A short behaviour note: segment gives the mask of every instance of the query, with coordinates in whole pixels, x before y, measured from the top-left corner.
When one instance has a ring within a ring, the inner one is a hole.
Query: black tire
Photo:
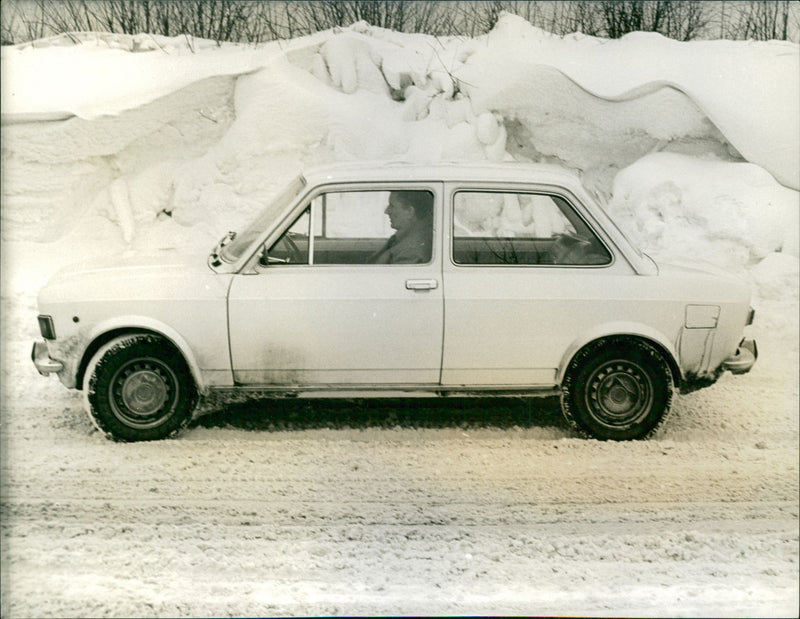
[[[116,338],[105,344],[95,353],[86,370],[83,388],[87,411],[94,425],[109,438],[120,441],[144,441],[168,438],[183,428],[191,418],[197,401],[197,390],[186,362],[178,351],[161,337],[151,334],[131,334]]]
[[[593,343],[580,350],[570,364],[562,383],[561,404],[564,417],[583,435],[602,440],[632,440],[646,438],[654,434],[665,420],[670,408],[674,391],[671,370],[661,353],[647,342],[636,339],[614,338]]]

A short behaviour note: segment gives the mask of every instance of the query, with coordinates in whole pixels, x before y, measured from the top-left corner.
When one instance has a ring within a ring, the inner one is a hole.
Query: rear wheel
[[[115,338],[100,348],[89,363],[83,385],[87,411],[94,425],[112,439],[124,441],[156,440],[169,437],[185,426],[191,418],[197,399],[197,392],[190,372],[183,358],[176,349],[162,338],[151,334],[132,334]]]
[[[673,395],[673,385],[671,371],[660,352],[651,345],[641,340],[631,339],[614,339],[597,342],[582,349],[572,361],[562,384],[561,408],[567,420],[583,434],[603,440],[623,440],[640,439],[652,435],[663,422],[670,408]]]

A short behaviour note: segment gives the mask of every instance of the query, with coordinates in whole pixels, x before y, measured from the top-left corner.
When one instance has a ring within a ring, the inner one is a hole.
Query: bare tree
[[[260,43],[272,40],[293,38],[294,34],[291,30],[287,16],[286,2],[260,2],[255,5],[249,18],[240,26],[241,40],[253,43]]]
[[[15,43],[26,27],[23,21],[23,17],[20,13],[19,8],[16,4],[5,3],[0,5],[0,44],[5,45],[10,45]]]
[[[390,0],[326,0],[318,2],[308,2],[300,3],[296,12],[300,20],[309,31],[323,30],[337,26],[346,26],[359,21],[365,21],[375,26],[398,30],[403,30],[407,3]]]
[[[593,36],[599,36],[602,31],[602,20],[595,2],[579,1],[570,2],[559,2],[554,5],[548,30],[558,34],[565,34],[577,32]]]
[[[790,36],[790,29],[797,29],[800,5],[797,1],[783,0],[763,1],[749,0],[745,2],[739,2],[730,7],[731,13],[729,24],[725,34],[728,38],[764,40],[788,40]]]
[[[602,17],[604,27],[602,33],[609,38],[618,38],[630,32],[639,31],[657,32],[671,38],[685,41],[697,37],[710,21],[710,12],[715,3],[695,0],[602,0],[597,3]]]
[[[611,38],[618,38],[630,32],[643,30],[644,14],[643,3],[636,0],[604,0],[598,3],[604,22],[605,34]]]
[[[36,0],[37,11],[42,17],[51,33],[58,34],[70,32],[97,30],[98,23],[97,18],[92,7],[84,1],[78,2],[69,1],[60,3],[56,3],[46,0]]]
[[[443,35],[460,34],[453,17],[458,14],[454,6],[458,3],[424,1],[420,0],[407,1],[408,7],[405,18],[404,31],[426,33],[434,35]]]
[[[686,41],[694,39],[707,29],[711,21],[711,14],[705,2],[689,1],[671,3],[665,27],[663,34],[677,40]]]
[[[147,33],[174,36],[183,35],[221,41],[258,42],[295,37],[336,27],[345,27],[359,21],[397,31],[447,35],[479,36],[492,30],[503,12],[518,15],[538,27],[558,35],[580,32],[590,35],[617,38],[634,31],[653,31],[678,40],[710,37],[797,40],[800,36],[800,0],[572,0],[566,1],[520,0],[90,0],[2,0],[2,43],[41,38],[49,35],[84,31],[132,34]]]
[[[459,15],[457,23],[463,29],[458,33],[474,36],[492,31],[503,13],[507,13],[519,16],[534,25],[545,29],[549,29],[548,21],[552,26],[553,17],[558,13],[559,5],[582,4],[579,2],[559,3],[523,0],[489,0],[481,2],[457,2]]]
[[[510,0],[493,0],[486,2],[472,2],[462,3],[463,21],[469,29],[466,33],[472,35],[490,31],[494,26],[503,12],[515,14],[527,20],[533,25],[553,33],[561,35],[576,32],[597,36],[617,38],[634,31],[655,31],[680,40],[687,40],[698,35],[708,22],[707,2],[696,0],[575,0],[567,2],[553,2]]]

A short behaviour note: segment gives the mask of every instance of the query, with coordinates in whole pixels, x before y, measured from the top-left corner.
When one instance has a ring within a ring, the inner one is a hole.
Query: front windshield
[[[221,257],[228,263],[236,262],[242,256],[245,251],[275,220],[286,207],[296,198],[306,185],[305,179],[300,176],[292,180],[264,210],[258,216],[248,228],[235,236],[233,240],[221,249]]]

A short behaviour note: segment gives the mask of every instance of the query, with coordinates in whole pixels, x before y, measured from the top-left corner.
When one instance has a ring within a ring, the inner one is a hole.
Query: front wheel
[[[197,392],[190,372],[183,358],[173,346],[160,337],[150,334],[130,334],[113,339],[98,350],[90,362],[85,375],[83,388],[87,411],[94,425],[109,437],[121,441],[138,441],[163,439],[175,434],[186,425],[191,418],[197,399]]]
[[[562,384],[561,405],[565,418],[583,434],[603,440],[628,440],[645,438],[653,434],[663,422],[670,408],[673,395],[673,385],[671,371],[660,352],[642,340],[614,339],[599,342],[582,349],[572,361]]]

